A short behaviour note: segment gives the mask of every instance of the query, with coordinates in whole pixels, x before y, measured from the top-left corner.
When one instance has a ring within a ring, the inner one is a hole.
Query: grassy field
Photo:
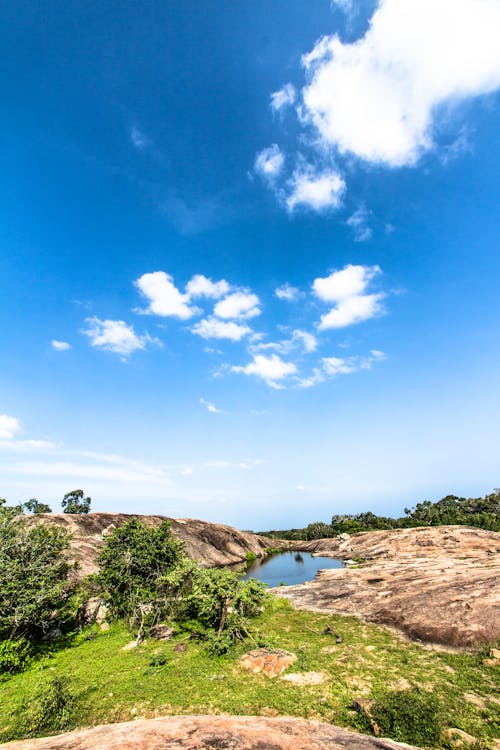
[[[500,734],[500,703],[498,668],[483,664],[485,653],[469,654],[431,650],[401,639],[384,628],[365,624],[353,617],[331,616],[292,610],[286,601],[273,600],[254,622],[253,631],[270,646],[290,650],[299,657],[289,672],[321,671],[327,674],[327,681],[317,686],[298,686],[279,678],[273,679],[250,673],[239,666],[237,653],[229,657],[209,657],[201,645],[180,634],[174,640],[161,642],[149,640],[128,651],[121,650],[130,640],[130,635],[124,626],[115,623],[107,633],[91,628],[60,644],[54,644],[24,672],[0,682],[0,742],[30,734],[49,734],[27,720],[38,712],[55,676],[67,679],[64,688],[74,696],[61,727],[84,726],[171,714],[227,713],[231,714],[290,715],[318,719],[352,729],[362,729],[359,716],[351,707],[353,699],[377,697],[387,690],[406,690],[417,687],[438,697],[443,707],[444,724],[462,729],[480,740],[479,746],[486,747]],[[339,643],[334,635],[319,635],[326,625],[331,625],[343,640]],[[187,648],[182,653],[174,650],[181,641]]]

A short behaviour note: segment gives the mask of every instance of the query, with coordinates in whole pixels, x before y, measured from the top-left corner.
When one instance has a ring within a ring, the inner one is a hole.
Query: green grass
[[[498,669],[483,665],[484,654],[453,653],[431,650],[401,639],[386,629],[366,624],[352,617],[333,616],[292,610],[284,600],[273,600],[253,625],[255,635],[272,646],[293,651],[299,658],[289,671],[320,671],[328,673],[328,680],[322,685],[301,687],[282,680],[249,673],[239,666],[237,654],[229,658],[210,658],[199,643],[184,640],[188,650],[178,653],[173,650],[183,636],[164,642],[148,640],[129,652],[121,650],[131,637],[124,626],[116,624],[107,632],[89,630],[62,644],[52,646],[26,671],[0,683],[0,742],[19,737],[16,721],[30,703],[45,692],[52,677],[67,677],[73,694],[77,696],[73,725],[84,726],[171,714],[216,713],[278,715],[291,715],[318,719],[352,729],[360,728],[359,716],[349,708],[354,698],[379,696],[386,690],[414,687],[433,691],[443,701],[448,725],[459,728],[484,741],[500,734],[499,712]],[[319,634],[329,624],[344,639],[338,644],[335,636]]]

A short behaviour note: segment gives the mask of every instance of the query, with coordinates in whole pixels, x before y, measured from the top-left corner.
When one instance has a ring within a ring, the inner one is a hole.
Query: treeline
[[[466,498],[449,495],[436,502],[424,501],[411,508],[404,508],[404,517],[396,518],[377,515],[371,512],[355,514],[333,515],[330,524],[320,521],[310,523],[307,527],[298,529],[263,531],[258,533],[277,539],[304,541],[338,536],[343,533],[354,533],[364,531],[408,528],[420,526],[467,525],[500,532],[500,489],[495,489],[492,493],[480,498]]]

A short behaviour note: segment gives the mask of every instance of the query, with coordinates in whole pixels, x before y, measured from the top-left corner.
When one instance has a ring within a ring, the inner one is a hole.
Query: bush
[[[15,736],[35,736],[41,733],[60,731],[70,729],[76,724],[80,707],[79,700],[72,690],[68,678],[61,676],[53,676],[34,699],[30,701],[29,706],[22,706],[15,730]]]
[[[72,585],[69,581],[71,566],[66,557],[66,553],[69,547],[69,537],[63,530],[39,525],[30,527],[18,516],[2,510],[0,514],[0,640],[28,636],[38,637],[48,631],[51,627],[62,625],[69,615],[65,610],[72,590]]]
[[[444,725],[442,707],[437,697],[433,694],[416,688],[410,690],[388,691],[379,696],[369,711],[372,722],[379,727],[382,735],[398,741],[416,745],[433,746],[438,745]]]
[[[158,527],[147,526],[137,519],[132,519],[112,532],[107,539],[103,550],[99,557],[100,572],[97,579],[106,591],[112,613],[116,617],[128,617],[132,629],[148,621],[151,625],[166,616],[169,606],[168,585],[165,585],[165,576],[175,568],[184,558],[183,545],[172,537],[169,522],[165,521]]]
[[[4,641],[0,642],[0,674],[13,674],[22,671],[28,664],[32,655],[32,648],[30,643],[24,640],[13,640],[9,639]]]
[[[172,537],[168,521],[157,527],[146,526],[136,518],[114,531],[108,538],[99,559],[100,568],[99,581],[105,587],[113,616],[128,618],[130,627],[138,631],[139,638],[152,625],[165,620],[174,620],[180,623],[196,637],[216,639],[210,648],[213,653],[224,653],[237,640],[243,640],[248,634],[246,619],[260,613],[265,593],[264,585],[254,580],[242,581],[236,573],[227,569],[202,568],[183,553],[183,545]]]

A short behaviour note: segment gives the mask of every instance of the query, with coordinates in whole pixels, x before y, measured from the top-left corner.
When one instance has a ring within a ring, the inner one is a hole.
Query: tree
[[[79,489],[77,490],[73,490],[65,494],[61,503],[64,513],[71,514],[89,514],[91,502],[91,497],[85,497],[83,490]]]
[[[71,566],[66,556],[69,545],[69,534],[58,528],[49,528],[41,524],[30,526],[18,515],[0,507],[0,639],[42,635],[55,625],[60,625],[65,618],[65,611],[72,588],[68,578]]]
[[[185,555],[182,543],[172,536],[169,522],[165,521],[159,527],[147,526],[137,519],[133,519],[111,532],[99,557],[100,571],[98,581],[105,588],[113,616],[128,618],[130,627],[138,631],[137,638],[141,637],[144,629],[166,618],[194,627],[197,636],[204,637],[211,653],[225,653],[237,639],[244,640],[248,633],[245,618],[255,616],[260,610],[265,594],[263,585],[255,580],[243,581],[235,572],[225,569],[204,569]]]
[[[23,508],[30,513],[37,515],[45,513],[52,513],[51,508],[46,504],[40,502],[34,498],[33,498],[23,503]]]
[[[165,521],[158,527],[147,526],[137,519],[132,519],[115,530],[107,537],[105,546],[99,557],[100,572],[99,581],[107,591],[112,611],[116,617],[128,617],[133,628],[140,619],[140,607],[156,608],[161,600],[161,610],[166,608],[164,578],[184,557],[183,545],[171,535],[170,522]]]

